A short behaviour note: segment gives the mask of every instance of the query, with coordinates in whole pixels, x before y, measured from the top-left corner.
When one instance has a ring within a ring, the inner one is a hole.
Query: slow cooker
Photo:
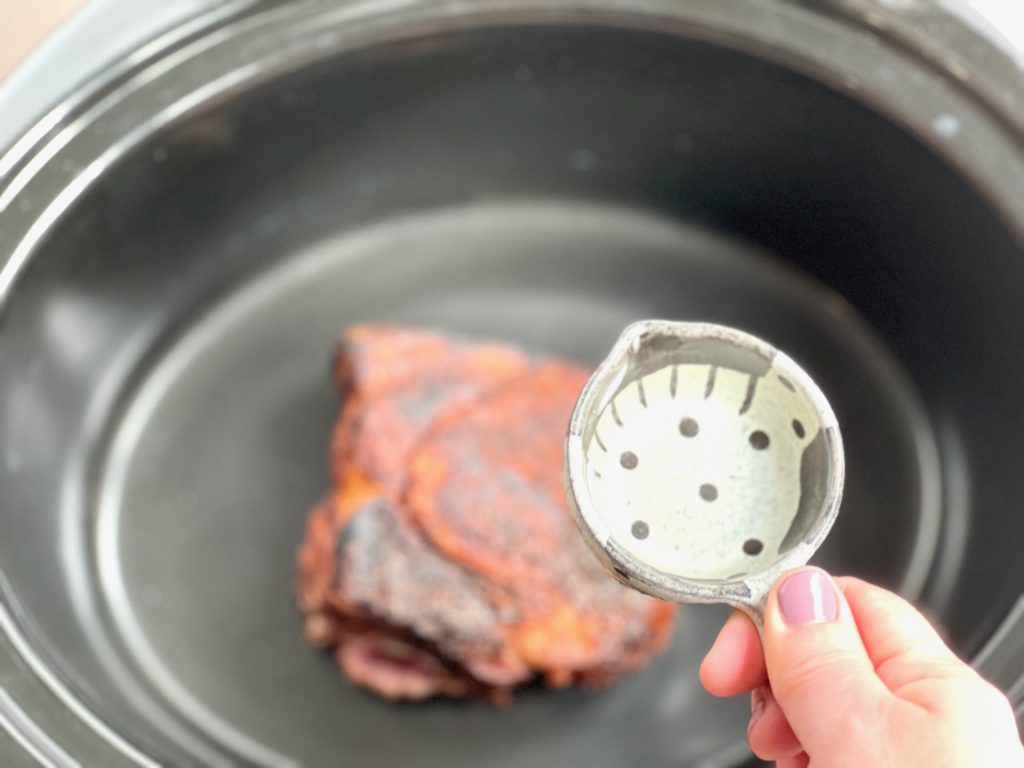
[[[291,584],[305,514],[327,483],[326,439],[338,405],[326,370],[334,336],[353,321],[414,323],[506,339],[594,365],[624,325],[643,317],[704,320],[743,328],[786,350],[814,376],[835,408],[847,445],[847,488],[837,524],[816,562],[893,587],[924,608],[959,652],[1024,705],[1024,346],[1024,80],[1021,57],[951,6],[920,0],[488,0],[300,0],[288,3],[243,1],[198,8],[67,91],[47,94],[49,109],[17,132],[0,158],[0,763],[17,766],[464,766],[735,766],[755,764],[743,741],[747,702],[713,700],[699,688],[695,668],[726,614],[715,607],[685,608],[670,653],[608,693],[527,691],[507,710],[463,703],[391,706],[345,684],[328,659],[303,645]]]

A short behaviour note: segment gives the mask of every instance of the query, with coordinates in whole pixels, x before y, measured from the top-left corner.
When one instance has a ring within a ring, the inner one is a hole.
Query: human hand
[[[763,759],[777,761],[780,768],[863,766],[938,767],[962,768],[1024,766],[1024,751],[1007,697],[958,658],[917,610],[895,594],[852,577],[833,580],[821,569],[805,568],[787,574],[774,585],[766,606],[763,649],[756,629],[747,617],[737,611],[729,618],[700,667],[701,682],[710,693],[724,697],[752,691],[752,715],[746,736],[753,752]]]

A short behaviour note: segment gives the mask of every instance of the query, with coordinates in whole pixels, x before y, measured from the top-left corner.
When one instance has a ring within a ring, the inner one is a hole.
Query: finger
[[[700,679],[706,690],[713,695],[723,697],[734,696],[751,690],[766,683],[767,678],[760,638],[756,628],[746,615],[734,610],[724,625],[700,666]]]
[[[1003,727],[1010,743],[1017,737],[1016,722],[1005,694],[983,678],[948,647],[926,617],[909,603],[891,592],[855,579],[845,579],[843,583],[851,609],[860,626],[866,647],[880,679],[895,696],[932,712],[946,712],[979,723],[979,730]],[[892,631],[881,631],[884,626]]]
[[[777,763],[776,768],[807,768],[810,763],[810,757],[805,753],[801,752],[798,755],[780,760]]]
[[[897,694],[923,679],[946,676],[976,677],[975,673],[951,651],[931,624],[914,606],[894,593],[854,578],[847,577],[838,580],[856,622],[867,653],[879,677],[889,690]]]
[[[760,758],[766,760],[782,760],[802,753],[802,746],[793,732],[781,708],[775,699],[767,685],[754,690],[752,694],[752,718],[747,733],[747,741],[752,751]]]
[[[809,755],[827,755],[842,747],[843,735],[849,736],[851,728],[859,726],[861,716],[869,718],[894,699],[876,675],[846,600],[827,573],[816,568],[804,568],[788,573],[773,586],[766,606],[765,623],[765,649],[767,669],[773,692],[798,740]]]

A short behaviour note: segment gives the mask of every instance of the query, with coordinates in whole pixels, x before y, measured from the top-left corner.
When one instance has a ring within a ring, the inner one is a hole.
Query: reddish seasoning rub
[[[539,678],[548,685],[604,687],[643,665],[668,644],[676,607],[624,588],[608,575],[585,548],[567,508],[562,482],[563,442],[569,415],[588,374],[584,369],[556,360],[532,357],[515,347],[410,328],[355,326],[342,337],[336,355],[333,375],[345,401],[330,444],[333,489],[310,515],[306,537],[299,553],[298,597],[309,642],[331,649],[349,679],[389,699],[480,696],[499,704],[509,701],[514,688]]]

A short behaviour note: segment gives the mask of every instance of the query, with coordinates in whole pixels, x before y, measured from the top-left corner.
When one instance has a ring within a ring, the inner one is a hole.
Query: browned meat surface
[[[345,402],[331,442],[333,491],[310,515],[307,536],[299,554],[298,594],[309,642],[332,649],[349,679],[390,699],[423,699],[434,696],[484,696],[497,703],[506,701],[515,687],[540,677],[548,684],[604,686],[644,664],[668,643],[675,607],[624,588],[605,573],[584,546],[567,509],[562,485],[563,443],[569,413],[587,377],[583,369],[558,361],[532,358],[512,346],[456,338],[414,329],[360,326],[347,332],[337,350],[335,376]]]

